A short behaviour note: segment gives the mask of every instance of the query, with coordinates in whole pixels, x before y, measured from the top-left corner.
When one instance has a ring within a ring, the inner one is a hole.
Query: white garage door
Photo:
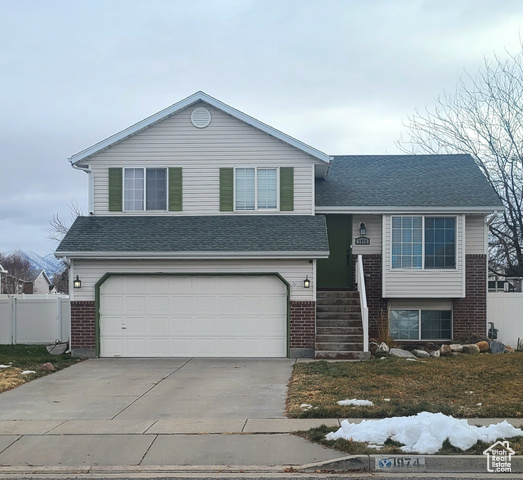
[[[100,288],[100,355],[104,357],[120,356],[128,357],[285,357],[287,349],[287,290],[281,280],[274,276],[132,276],[110,276]]]

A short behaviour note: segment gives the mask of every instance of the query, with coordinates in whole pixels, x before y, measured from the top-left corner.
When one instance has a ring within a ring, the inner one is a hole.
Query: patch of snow
[[[412,358],[407,358],[404,360],[411,361],[415,361],[413,362],[418,361],[416,359]]]
[[[383,400],[387,402],[390,402],[390,398],[384,398]]]
[[[304,404],[306,403],[300,405],[300,408],[307,410],[312,408],[312,405],[308,404]]]
[[[22,375],[26,375],[36,373],[35,371],[27,370],[25,371],[24,371],[20,374]]]
[[[471,426],[466,419],[458,419],[439,413],[422,412],[414,416],[385,418],[380,420],[364,420],[358,424],[353,424],[346,420],[342,420],[340,429],[335,432],[331,432],[326,435],[326,440],[335,440],[339,438],[360,442],[383,445],[388,438],[403,444],[402,451],[410,453],[433,454],[442,448],[443,443],[447,438],[453,446],[465,451],[480,441],[491,444],[500,439],[510,438],[523,435],[523,430],[514,427],[506,421],[481,427]]]
[[[383,445],[369,444],[368,443],[367,447],[370,448],[374,449],[379,450],[383,448]]]
[[[0,365],[0,368],[8,368],[12,367],[12,365]]]
[[[373,402],[372,402],[368,400],[350,399],[352,400],[346,400],[338,401],[337,403],[338,405],[347,406],[373,406]]]

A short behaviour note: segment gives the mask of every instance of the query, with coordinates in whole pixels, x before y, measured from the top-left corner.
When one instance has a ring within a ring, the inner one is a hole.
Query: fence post
[[[62,300],[60,296],[58,296],[56,305],[57,311],[57,317],[56,315],[57,321],[57,335],[56,339],[62,341],[62,309],[61,300]]]
[[[17,307],[16,302],[16,297],[12,296],[11,298],[10,296],[11,304],[11,344],[14,345],[16,344],[16,311]]]

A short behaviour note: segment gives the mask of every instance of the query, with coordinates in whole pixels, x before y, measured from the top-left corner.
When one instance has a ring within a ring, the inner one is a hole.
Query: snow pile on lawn
[[[401,449],[405,452],[425,454],[434,454],[442,448],[443,442],[447,439],[454,446],[462,450],[466,450],[476,444],[478,440],[490,444],[499,439],[505,439],[523,435],[523,430],[515,428],[506,421],[486,427],[478,427],[469,425],[467,420],[454,418],[440,413],[422,412],[414,416],[389,418],[378,420],[364,420],[358,424],[353,424],[343,419],[340,429],[326,435],[326,440],[335,440],[341,438],[358,442],[363,442],[381,445],[389,438],[404,445]]]
[[[368,400],[350,399],[351,400],[346,400],[338,401],[337,404],[343,406],[373,406],[373,402],[372,402]]]

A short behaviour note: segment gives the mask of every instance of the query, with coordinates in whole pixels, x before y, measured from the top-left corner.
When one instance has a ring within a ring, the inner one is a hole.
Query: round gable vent
[[[203,107],[195,108],[191,114],[191,121],[194,126],[198,128],[205,128],[210,124],[211,120],[211,114],[209,110]]]

